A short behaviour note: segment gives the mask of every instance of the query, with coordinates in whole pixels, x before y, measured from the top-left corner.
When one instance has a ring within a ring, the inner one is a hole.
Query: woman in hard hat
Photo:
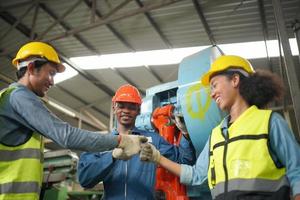
[[[145,145],[140,154],[142,160],[158,160],[158,163],[179,176],[182,183],[197,185],[201,184],[207,180],[210,188],[213,199],[242,200],[267,200],[276,199],[281,200],[290,199],[290,188],[295,199],[300,200],[300,148],[287,124],[280,115],[264,108],[275,99],[280,98],[282,94],[282,82],[273,73],[260,71],[255,72],[249,62],[244,58],[237,56],[228,56],[221,56],[214,61],[209,71],[201,79],[203,85],[210,85],[211,89],[211,96],[216,102],[219,108],[228,112],[229,115],[216,127],[213,130],[209,140],[194,166],[180,165],[173,162],[160,155],[152,145]]]
[[[67,123],[60,120],[45,107],[39,97],[43,97],[54,83],[53,79],[56,73],[64,72],[65,68],[61,63],[56,52],[50,45],[40,42],[30,42],[21,47],[13,61],[13,65],[17,68],[17,72],[18,82],[12,84],[7,88],[0,91],[0,200],[16,199],[25,200],[38,200],[41,187],[43,169],[42,165],[43,159],[43,143],[42,136],[49,138],[63,147],[68,148],[95,152],[109,150],[119,146],[125,155],[129,157],[139,152],[141,142],[147,140],[145,137],[122,135],[117,136],[111,135],[105,135],[73,127]]]
[[[85,153],[81,154],[78,166],[78,179],[81,185],[86,188],[91,188],[103,180],[104,190],[104,199],[115,200],[121,200],[126,199],[131,200],[135,199],[140,200],[155,200],[155,185],[156,165],[141,162],[139,156],[137,155],[126,161],[115,159],[127,159],[127,156],[122,154],[119,149],[115,149],[111,152],[93,153]],[[182,136],[179,146],[173,145],[169,143],[161,136],[157,133],[138,129],[135,126],[135,121],[140,112],[140,108],[142,101],[140,94],[136,87],[128,84],[122,86],[116,91],[115,95],[112,99],[114,113],[116,117],[117,125],[116,130],[111,133],[116,136],[120,132],[136,135],[142,135],[147,137],[149,142],[151,142],[158,150],[161,154],[174,161],[187,164],[195,164],[196,158],[192,144],[192,143]]]

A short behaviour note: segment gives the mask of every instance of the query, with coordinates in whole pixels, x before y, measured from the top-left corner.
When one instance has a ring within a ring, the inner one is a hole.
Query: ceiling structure
[[[164,83],[177,80],[178,65],[144,66],[125,68],[109,68],[93,70],[83,70],[71,61],[70,57],[108,54],[188,47],[268,40],[273,40],[278,38],[277,24],[274,15],[274,2],[279,2],[284,16],[282,20],[288,38],[295,38],[293,29],[300,22],[300,0],[247,0],[72,0],[0,0],[0,90],[15,80],[15,70],[10,63],[20,46],[32,40],[40,40],[50,43],[59,53],[62,61],[68,64],[79,73],[72,78],[57,84],[49,91],[48,98],[76,112],[76,118],[50,107],[58,116],[74,125],[93,130],[108,130],[110,122],[111,108],[111,99],[116,89],[122,84],[129,83],[138,87],[144,95],[147,88]],[[254,67],[269,69],[280,74],[282,63],[279,58],[265,58],[251,60]],[[292,57],[296,69],[297,79],[295,83],[299,84],[300,70],[298,57]]]

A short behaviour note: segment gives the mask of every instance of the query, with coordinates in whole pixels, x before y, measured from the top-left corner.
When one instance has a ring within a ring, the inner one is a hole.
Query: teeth
[[[219,97],[216,99],[216,103],[219,103],[220,102],[220,98]]]

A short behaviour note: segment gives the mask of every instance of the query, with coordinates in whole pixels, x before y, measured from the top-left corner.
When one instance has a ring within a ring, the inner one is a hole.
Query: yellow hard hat
[[[241,69],[250,74],[254,73],[254,70],[251,64],[248,60],[243,58],[239,56],[231,55],[224,55],[219,57],[211,64],[211,65],[210,69],[202,76],[201,81],[203,85],[209,85],[210,79],[211,76],[219,72],[226,71],[224,70],[231,69]]]
[[[53,62],[57,64],[57,68],[58,72],[62,72],[65,70],[65,66],[61,64],[57,53],[52,46],[42,42],[29,42],[21,47],[16,56],[13,60],[12,63],[16,68],[18,68],[18,64],[20,60],[23,60],[29,57],[34,56],[35,56],[47,59],[49,61]]]

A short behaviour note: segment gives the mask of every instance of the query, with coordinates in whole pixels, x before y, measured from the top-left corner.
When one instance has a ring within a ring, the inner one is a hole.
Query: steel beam
[[[296,70],[291,51],[289,40],[287,33],[285,24],[284,17],[280,0],[272,0],[274,11],[275,20],[277,25],[279,36],[281,41],[281,45],[284,53],[284,59],[288,82],[294,109],[295,115],[296,123],[298,134],[298,140],[300,137],[300,95],[299,82],[296,75]]]
[[[145,65],[146,70],[154,76],[159,83],[163,83],[163,81],[158,75],[158,74],[153,71],[150,66],[147,66]]]
[[[113,35],[120,41],[121,41],[122,44],[132,51],[135,52],[135,50],[131,45],[111,24],[108,23],[104,25],[113,33]],[[99,17],[97,18],[104,19],[105,19],[101,13],[100,12],[100,11],[94,8],[95,10],[95,14]],[[93,4],[91,3],[87,0],[84,1],[87,6],[91,9],[93,10]]]
[[[144,14],[152,26],[155,30],[166,45],[169,48],[173,48],[172,44],[170,42],[167,38],[163,33],[158,25],[150,14],[150,13],[146,11],[145,13],[144,11]],[[139,0],[135,0],[137,4],[138,4],[140,8],[144,7],[144,4]]]
[[[28,1],[21,2],[12,4],[2,7],[0,7],[0,12],[9,10],[10,9],[15,9],[21,7],[23,7],[29,4],[32,4],[33,2],[32,0],[28,0]]]
[[[34,14],[32,20],[31,30],[30,37],[32,40],[34,39],[34,35],[35,31],[36,22],[39,10],[39,5],[38,1],[35,5],[35,9]]]
[[[69,15],[82,1],[81,0],[77,0],[71,7],[60,16],[59,17],[54,14],[54,12],[44,4],[42,2],[41,6],[46,13],[51,16],[54,20],[54,22],[40,34],[38,40],[39,40],[43,39],[46,34],[50,32],[50,30],[54,27],[59,23],[61,25],[66,29],[70,28],[63,22],[63,19]]]
[[[91,15],[91,23],[94,23],[95,21],[96,12],[97,2],[96,0],[92,0]]]
[[[1,35],[0,40],[0,42],[5,39],[6,36],[9,35],[10,32],[19,25],[21,21],[32,9],[35,5],[36,4],[31,4],[31,6],[29,6],[21,16],[17,19],[16,18],[12,19],[8,16],[4,16],[7,14],[7,11],[4,11],[0,12],[0,17],[4,19],[5,21],[7,20],[11,22],[13,21],[13,23],[8,23],[11,25],[9,29]]]
[[[0,12],[0,17],[9,24],[13,26],[27,37],[30,38],[30,30],[27,26],[22,23],[18,22],[17,24],[18,20],[8,12],[6,11],[2,11],[4,12]],[[38,34],[34,34],[35,38],[37,35]],[[15,22],[17,25],[14,26]],[[34,7],[34,4],[33,5]]]
[[[267,26],[266,19],[264,4],[264,1],[262,0],[257,0],[259,10],[260,18],[261,21],[263,34],[265,46],[268,62],[269,69],[273,72],[274,70],[273,71],[273,66],[271,60],[269,56],[269,53],[267,45],[267,41],[269,38]]]
[[[106,24],[112,23],[112,22],[124,19],[128,17],[134,16],[145,12],[163,7],[180,1],[182,0],[168,0],[162,2],[153,4],[151,5],[145,6],[141,8],[134,10],[130,12],[124,13],[114,16],[109,17],[105,19],[99,20],[92,24],[88,24],[77,27],[63,33],[57,34],[55,35],[44,39],[44,41],[49,42],[67,37],[74,35],[74,34],[89,30]]]
[[[203,26],[204,26],[205,31],[207,34],[211,44],[214,45],[216,45],[216,41],[209,26],[205,17],[202,10],[201,6],[198,1],[199,0],[193,0],[193,3],[199,17],[201,21]]]
[[[294,33],[297,43],[299,55],[298,58],[299,56],[299,63],[300,61],[300,23],[297,19],[293,25],[293,29]]]
[[[54,19],[55,19],[55,21],[47,30],[57,23],[59,23],[66,31],[71,30],[71,27],[61,20],[66,16],[60,18],[56,16],[56,14],[49,8],[44,4],[41,3],[40,6],[42,9]],[[93,45],[86,41],[84,38],[77,34],[72,35],[84,46],[88,49],[93,53],[97,55],[98,54],[100,54],[98,50],[97,49],[93,47]],[[66,15],[74,9],[81,1],[82,0],[78,0],[68,11],[69,12],[63,13]]]

